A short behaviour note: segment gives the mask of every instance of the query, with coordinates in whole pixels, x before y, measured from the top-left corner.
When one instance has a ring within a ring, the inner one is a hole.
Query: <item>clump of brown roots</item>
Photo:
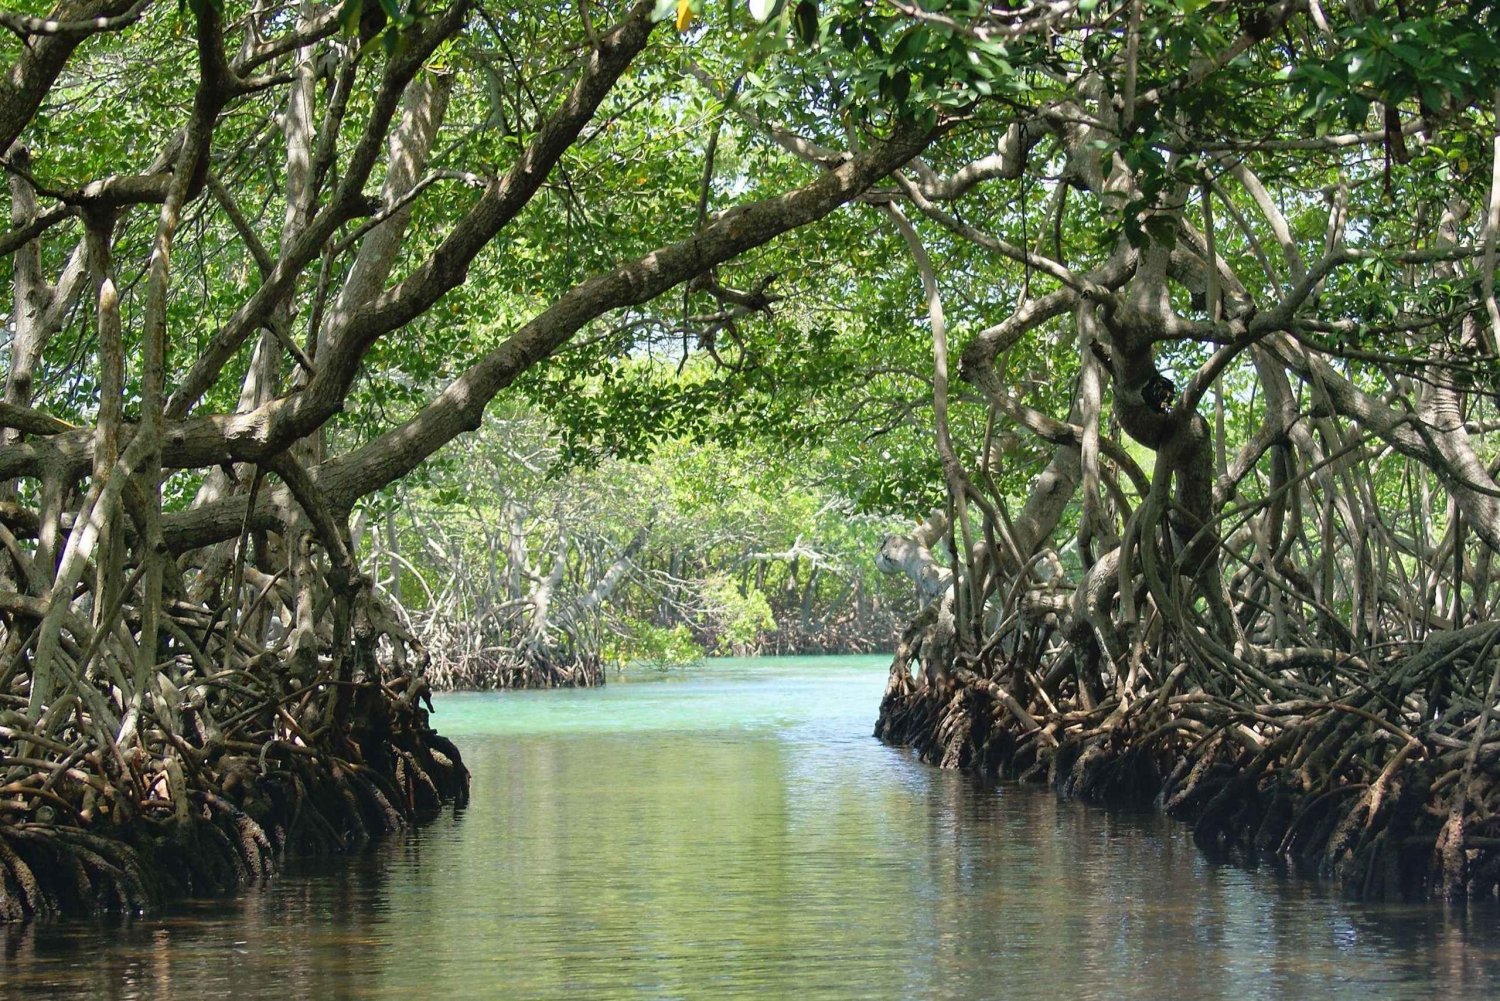
[[[1196,841],[1211,853],[1274,854],[1365,896],[1494,895],[1500,892],[1500,729],[1492,721],[1494,656],[1500,624],[1490,622],[1443,635],[1372,665],[1350,657],[1308,655],[1259,680],[1266,695],[1252,702],[1215,683],[1214,672],[1187,659],[1153,658],[1153,669],[1127,678],[1107,668],[1094,685],[1079,685],[1071,651],[1056,650],[1050,661],[1037,661],[1037,637],[1022,637],[1012,652],[923,681],[918,653],[905,646],[893,666],[875,734],[888,742],[913,747],[924,761],[992,776],[1048,783],[1065,794],[1103,803],[1152,803],[1193,824]]]
[[[425,652],[365,587],[338,592],[312,585],[322,574],[308,574],[307,587],[325,596],[322,616],[312,617],[311,594],[303,594],[303,625],[278,635],[270,613],[297,623],[299,594],[275,577],[260,582],[248,614],[231,614],[219,603],[182,596],[164,603],[156,661],[150,674],[136,674],[126,658],[140,611],[124,598],[114,630],[96,630],[80,615],[70,615],[51,660],[47,692],[40,691],[34,654],[48,609],[12,594],[3,611],[7,658],[0,674],[0,919],[151,909],[170,897],[218,893],[268,878],[289,853],[346,851],[468,799],[468,775],[455,746],[430,728]]]

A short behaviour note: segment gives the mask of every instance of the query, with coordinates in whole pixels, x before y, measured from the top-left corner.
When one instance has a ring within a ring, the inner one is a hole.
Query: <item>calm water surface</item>
[[[0,998],[641,998],[1140,999],[1500,998],[1500,912],[1493,907],[1351,905],[1306,882],[1209,863],[1175,822],[1083,807],[1033,789],[988,789],[917,763],[868,737],[885,676],[882,658],[715,661],[699,670],[588,691],[448,696],[438,699],[437,725],[461,744],[475,777],[472,807],[355,859],[294,866],[274,883],[230,900],[190,904],[158,919],[1,928]]]

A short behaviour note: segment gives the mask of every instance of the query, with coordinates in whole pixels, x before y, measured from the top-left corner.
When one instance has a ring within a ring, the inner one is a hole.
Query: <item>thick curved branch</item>
[[[73,51],[92,31],[84,32],[72,31],[40,35],[23,47],[13,63],[0,74],[0,150],[8,150],[35,115]],[[138,0],[62,0],[46,20],[62,24],[72,24],[113,18],[126,14]]]
[[[374,210],[366,200],[362,190],[376,162],[405,90],[436,48],[460,29],[468,12],[469,0],[458,0],[431,21],[407,33],[401,53],[388,63],[372,104],[367,123],[347,162],[339,186],[303,232],[284,251],[270,275],[217,332],[167,402],[166,415],[173,420],[185,417],[214,383],[225,366],[248,337],[264,326],[268,318],[343,223]]]
[[[46,36],[77,36],[81,38],[92,34],[122,30],[138,21],[153,0],[138,0],[122,14],[111,16],[99,16],[78,20],[65,21],[52,18],[43,18],[18,14],[8,11],[0,11],[0,25],[23,38]]]
[[[906,124],[889,139],[802,187],[722,214],[693,236],[656,250],[574,287],[447,387],[416,417],[350,454],[327,461],[311,473],[332,507],[344,507],[406,474],[459,434],[478,427],[487,402],[533,365],[551,355],[589,323],[611,311],[646,302],[709,269],[792,230],[821,219],[912,158],[930,141],[931,134],[914,124]],[[248,516],[245,498],[228,498],[189,512],[174,513],[163,521],[169,547],[179,552],[235,536]],[[227,441],[214,424],[237,425],[252,439],[262,415],[230,415],[168,431],[168,460],[190,468],[211,465],[226,458],[251,458],[246,452],[225,456]],[[274,524],[273,498],[265,501],[249,517],[252,524]]]

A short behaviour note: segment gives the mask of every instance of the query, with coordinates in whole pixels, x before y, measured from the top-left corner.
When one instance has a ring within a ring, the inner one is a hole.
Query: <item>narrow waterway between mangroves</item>
[[[1122,813],[1060,801],[1048,790],[988,787],[923,765],[869,737],[884,682],[886,657],[725,660],[591,690],[439,696],[434,724],[459,743],[475,776],[470,808],[355,858],[296,863],[274,882],[229,900],[188,903],[159,918],[1,927],[0,998],[411,998],[626,999],[772,998],[1007,999],[1489,999],[1500,997],[1500,911],[1493,905],[1353,905],[1309,881],[1206,861],[1182,825],[1149,813]]]

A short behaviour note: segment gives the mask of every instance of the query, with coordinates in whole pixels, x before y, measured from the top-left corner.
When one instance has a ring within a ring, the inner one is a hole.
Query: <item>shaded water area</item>
[[[274,882],[230,900],[192,903],[159,918],[1,928],[0,998],[683,998],[1236,998],[1500,998],[1500,911],[1493,905],[1366,905],[1346,902],[1313,882],[1207,861],[1181,825],[1147,812],[1130,814],[1062,802],[1045,789],[990,787],[922,765],[869,737],[884,681],[885,657],[715,661],[697,669],[590,690],[439,696],[435,724],[459,743],[475,776],[470,808],[356,858],[297,863]]]

